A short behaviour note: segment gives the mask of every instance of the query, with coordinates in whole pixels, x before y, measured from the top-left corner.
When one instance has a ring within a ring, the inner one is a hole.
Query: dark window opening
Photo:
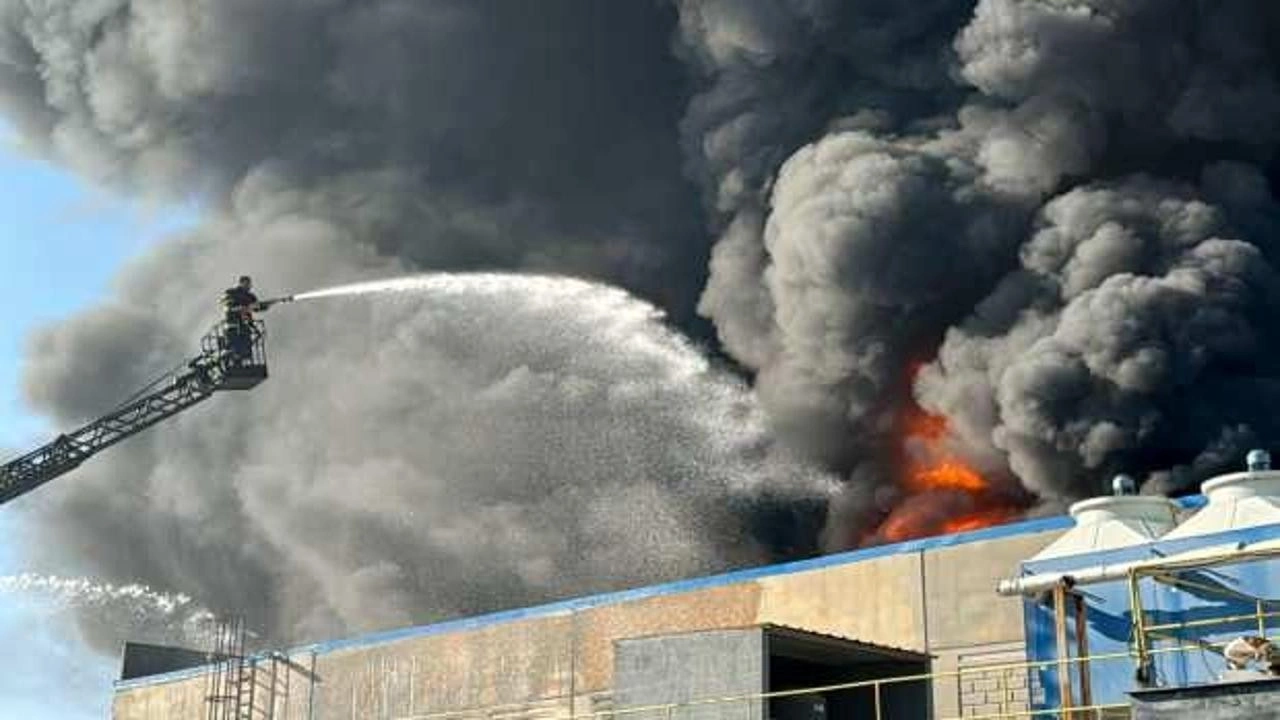
[[[806,689],[928,674],[930,667],[929,657],[912,652],[876,646],[787,628],[770,627],[766,629],[767,674],[768,692]],[[773,720],[836,720],[844,718],[876,718],[877,692],[873,684],[858,687],[809,693],[769,699],[767,716]],[[879,717],[907,720],[930,717],[932,687],[927,679],[882,684],[879,691]]]

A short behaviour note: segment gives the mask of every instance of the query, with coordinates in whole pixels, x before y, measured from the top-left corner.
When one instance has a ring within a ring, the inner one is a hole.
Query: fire
[[[953,439],[947,419],[912,405],[902,416],[900,422],[902,442],[901,473],[898,482],[903,498],[882,521],[867,541],[871,543],[899,542],[916,538],[974,530],[1011,521],[1021,514],[1021,508],[978,470],[953,450]],[[920,366],[911,367],[912,380]]]
[[[918,469],[911,473],[906,480],[909,488],[918,490],[939,489],[954,489],[977,493],[985,492],[990,487],[987,481],[974,469],[957,460],[950,459],[942,461],[935,465]]]
[[[950,534],[975,530],[1016,520],[1020,514],[1015,508],[1007,507],[996,507],[951,519],[943,524],[943,532]]]
[[[968,464],[948,448],[950,433],[946,418],[926,412],[917,408],[908,413],[903,422],[905,456],[904,460],[905,476],[901,483],[905,490],[914,493],[940,489],[960,490],[971,493],[982,493],[991,489],[990,484],[979,471]]]

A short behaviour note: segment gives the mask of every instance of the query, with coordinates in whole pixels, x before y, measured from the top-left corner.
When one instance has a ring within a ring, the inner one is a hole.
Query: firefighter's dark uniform
[[[257,296],[250,290],[239,286],[235,286],[224,291],[223,304],[226,311],[227,333],[227,343],[235,360],[242,362],[251,358],[252,350],[252,311],[259,302]]]

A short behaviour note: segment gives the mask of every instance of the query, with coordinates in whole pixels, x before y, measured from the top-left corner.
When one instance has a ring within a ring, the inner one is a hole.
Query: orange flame
[[[905,541],[920,536],[918,519],[908,512],[896,512],[891,514],[880,527],[876,534],[883,541],[892,543]]]
[[[908,488],[916,490],[941,489],[953,489],[976,493],[980,493],[990,489],[989,483],[974,469],[955,459],[946,459],[934,465],[917,469],[911,473],[907,479]]]
[[[905,497],[884,519],[870,538],[870,542],[898,542],[921,537],[974,530],[1011,521],[1020,516],[1020,509],[1000,493],[983,474],[950,449],[951,434],[947,418],[928,412],[912,404],[900,418],[903,445],[902,474],[898,484]],[[918,363],[907,368],[912,381],[923,365]]]
[[[967,464],[948,449],[949,427],[945,417],[915,409],[905,416],[903,424],[905,436],[904,445],[908,456],[905,461],[905,475],[902,484],[909,492],[921,492],[933,489],[951,489],[980,494],[990,489],[990,484],[977,470]]]
[[[995,507],[954,518],[945,522],[942,529],[947,534],[971,531],[1005,523],[1015,520],[1020,514],[1016,509],[1008,507]]]

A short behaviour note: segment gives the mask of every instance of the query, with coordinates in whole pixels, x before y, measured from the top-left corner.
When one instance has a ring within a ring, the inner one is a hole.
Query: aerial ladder
[[[221,322],[202,338],[200,354],[176,369],[160,377],[105,415],[30,452],[0,466],[0,504],[5,503],[75,469],[92,456],[166,419],[198,404],[220,391],[240,391],[252,389],[268,377],[265,348],[265,326],[260,320],[248,319],[241,322]],[[256,309],[264,310],[276,303],[293,301],[291,296],[259,302]]]

